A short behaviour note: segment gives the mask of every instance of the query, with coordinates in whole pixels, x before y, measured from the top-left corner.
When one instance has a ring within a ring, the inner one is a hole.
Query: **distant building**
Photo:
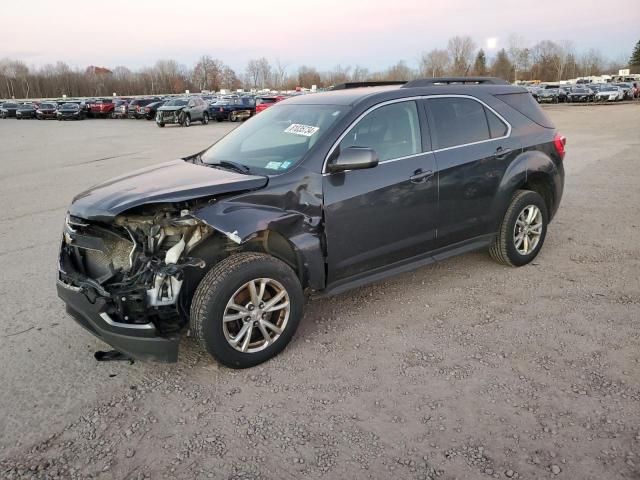
[[[109,69],[103,67],[93,66],[88,66],[86,69],[85,73],[88,75],[112,75],[113,72]]]

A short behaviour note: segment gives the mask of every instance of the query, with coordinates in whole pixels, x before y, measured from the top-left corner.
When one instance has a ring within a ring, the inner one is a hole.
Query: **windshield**
[[[67,103],[62,106],[63,109],[77,109],[79,105],[71,103]]]
[[[265,97],[263,98],[258,98],[256,101],[257,104],[267,104],[274,103],[276,102],[276,98],[269,97]]]
[[[167,102],[166,102],[164,106],[183,106],[187,105],[187,100],[181,99],[175,99]]]
[[[48,103],[44,103],[40,105],[41,110],[42,109],[52,109],[56,107],[52,104]]]
[[[203,163],[213,164],[228,161],[239,163],[249,168],[251,173],[266,174],[277,174],[285,172],[294,166],[347,110],[346,106],[324,105],[284,105],[280,104],[265,111],[231,132],[203,153],[202,158]]]
[[[2,106],[5,108],[17,108],[18,105],[14,103],[4,103]]]

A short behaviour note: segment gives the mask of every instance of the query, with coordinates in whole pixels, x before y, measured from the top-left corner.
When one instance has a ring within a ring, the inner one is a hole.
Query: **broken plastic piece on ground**
[[[135,362],[133,359],[125,354],[115,350],[110,350],[108,351],[98,351],[94,353],[94,358],[98,361],[129,361],[131,365]]]

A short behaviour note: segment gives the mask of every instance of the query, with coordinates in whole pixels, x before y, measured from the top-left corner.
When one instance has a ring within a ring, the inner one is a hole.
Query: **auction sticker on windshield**
[[[310,137],[316,133],[319,129],[319,127],[312,126],[299,124],[292,124],[284,130],[284,132],[303,136]]]

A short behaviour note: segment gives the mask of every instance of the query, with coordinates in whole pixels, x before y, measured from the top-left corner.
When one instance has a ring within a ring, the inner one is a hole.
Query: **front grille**
[[[71,241],[70,246],[76,249],[79,253],[75,257],[76,261],[81,261],[83,265],[75,265],[79,271],[84,271],[89,278],[99,281],[110,277],[118,271],[127,272],[130,268],[130,256],[134,246],[132,241],[117,233],[96,225],[76,223],[72,219],[69,223],[75,231],[70,235]]]

